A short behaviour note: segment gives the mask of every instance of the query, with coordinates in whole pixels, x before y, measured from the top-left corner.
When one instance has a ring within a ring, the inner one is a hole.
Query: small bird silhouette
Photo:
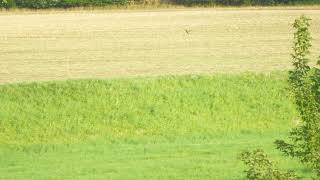
[[[192,30],[189,29],[185,29],[186,34],[190,34]]]

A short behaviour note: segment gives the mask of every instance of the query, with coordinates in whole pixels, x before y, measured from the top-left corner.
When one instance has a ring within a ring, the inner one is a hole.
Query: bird
[[[190,34],[192,30],[189,29],[185,29],[186,34]]]

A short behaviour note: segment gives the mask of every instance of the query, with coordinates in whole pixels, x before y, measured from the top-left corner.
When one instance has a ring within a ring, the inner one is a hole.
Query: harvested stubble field
[[[290,66],[291,24],[295,17],[305,14],[313,19],[314,49],[320,49],[320,10],[267,10],[245,10],[185,9],[171,10],[147,11],[138,10],[122,11],[63,12],[59,11],[51,13],[0,13],[0,83],[36,80],[68,79],[73,78],[94,78],[117,77],[144,75],[205,73],[255,71],[262,72],[282,69],[286,69]]]
[[[281,168],[295,170],[302,176],[310,174],[310,170],[304,168],[296,161],[285,158],[275,150],[272,144],[275,139],[285,137],[289,129],[298,124],[295,106],[287,91],[286,73],[274,71],[290,69],[291,22],[302,13],[313,18],[312,32],[314,39],[313,52],[320,48],[320,10],[252,10],[172,9],[174,10],[144,11],[140,10],[124,11],[60,12],[4,12],[0,14],[0,125],[0,179],[176,179],[244,179],[243,164],[236,158],[241,151],[249,148],[262,147],[278,161]],[[150,76],[163,75],[159,77],[146,77],[126,78],[134,76]],[[16,83],[40,80],[49,82]],[[87,78],[92,80],[69,80]],[[255,73],[243,73],[250,70]],[[194,74],[180,76],[176,74]],[[105,80],[110,77],[119,77]]]

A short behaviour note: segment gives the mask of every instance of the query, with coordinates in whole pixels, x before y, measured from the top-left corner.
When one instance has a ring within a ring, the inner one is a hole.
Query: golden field
[[[22,13],[0,12],[0,83],[28,81],[82,78],[100,78],[160,75],[169,74],[201,74],[221,72],[241,72],[245,71],[266,72],[290,68],[290,50],[292,35],[291,22],[302,13],[312,18],[313,50],[320,48],[320,10],[314,9],[276,9],[216,9],[210,8],[198,9],[176,8],[178,9],[152,10],[113,10],[79,11],[33,12]]]

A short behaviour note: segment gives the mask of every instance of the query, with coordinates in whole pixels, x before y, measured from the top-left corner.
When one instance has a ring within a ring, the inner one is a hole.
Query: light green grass
[[[289,129],[293,127],[297,113],[286,91],[286,75],[282,73],[275,73],[268,75],[241,74],[234,75],[194,76],[170,76],[150,78],[100,80],[84,80],[4,85],[0,86],[0,144],[0,175],[6,179],[103,179],[107,178],[116,179],[166,179],[170,178],[193,179],[236,179],[243,178],[243,166],[236,156],[244,149],[256,147],[262,147],[280,162],[280,167],[298,170],[301,175],[308,173],[308,169],[303,169],[297,162],[283,158],[273,147],[272,142],[277,138],[283,138]]]
[[[267,75],[242,75],[192,76],[175,76],[159,78],[119,80],[88,80],[10,85],[0,86],[0,98],[1,102],[0,113],[2,130],[0,135],[2,143],[11,144],[51,142],[74,142],[90,136],[102,135],[106,134],[113,137],[128,138],[126,137],[184,135],[196,132],[200,134],[278,131],[290,128],[294,118],[294,107],[286,95],[285,86],[285,79],[279,75]]]

